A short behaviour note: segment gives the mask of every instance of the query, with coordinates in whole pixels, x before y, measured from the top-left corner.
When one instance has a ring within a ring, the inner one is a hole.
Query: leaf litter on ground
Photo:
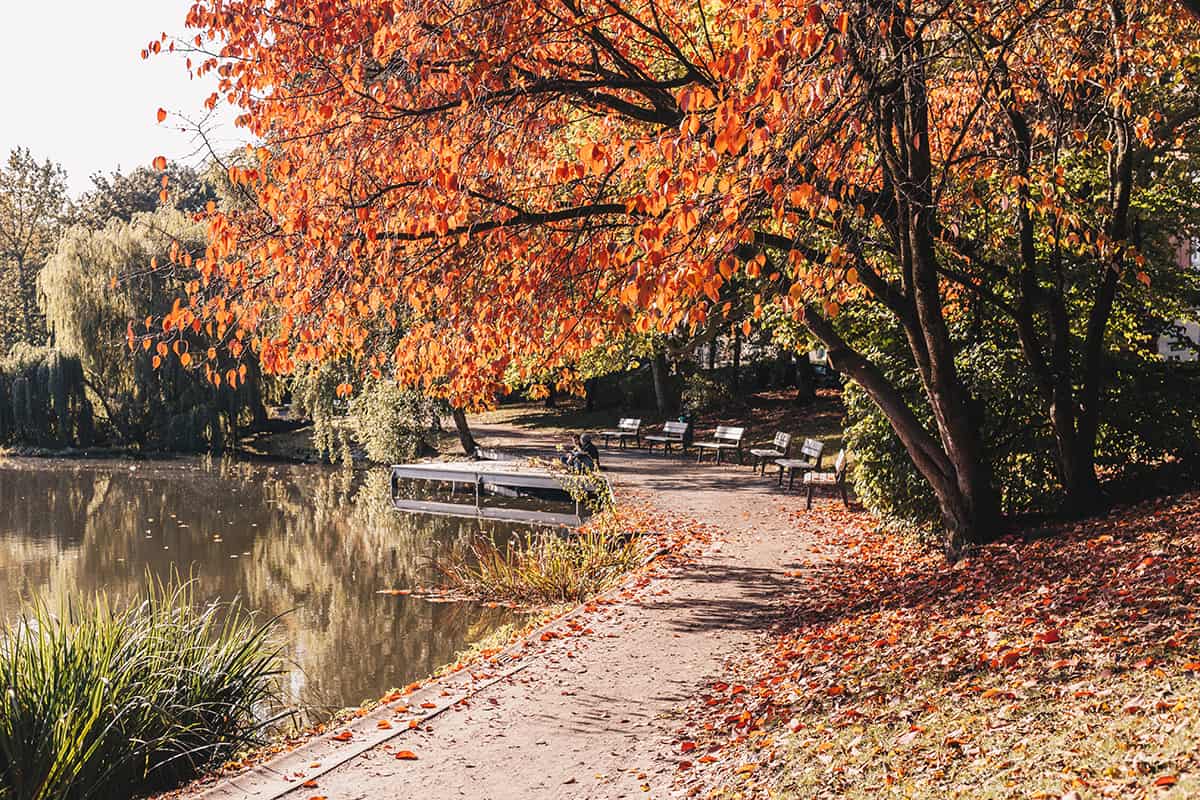
[[[800,535],[812,538],[829,557],[792,573],[780,623],[767,648],[738,660],[725,678],[705,688],[691,707],[691,725],[679,734],[708,755],[677,778],[689,797],[1028,797],[1065,798],[1188,797],[1200,795],[1200,640],[1196,598],[1200,588],[1200,492],[1154,500],[1083,521],[1015,532],[953,566],[911,539],[882,531],[870,515],[827,504],[795,517]]]

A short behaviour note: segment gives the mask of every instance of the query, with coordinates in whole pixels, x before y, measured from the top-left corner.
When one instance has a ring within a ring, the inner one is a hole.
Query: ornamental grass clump
[[[482,599],[521,603],[579,603],[618,583],[623,577],[641,563],[643,556],[638,540],[626,533],[610,530],[605,526],[596,526],[582,531],[563,534],[553,532],[531,533],[526,536],[510,540],[501,548],[490,538],[482,537],[471,543],[468,554],[456,553],[438,565],[453,590]]]
[[[0,800],[83,800],[132,796],[173,787],[256,740],[264,712],[278,703],[282,661],[269,636],[274,622],[261,623],[233,604],[197,604],[190,582],[171,586],[153,582],[142,602],[119,608],[102,595],[92,599],[69,598],[58,611],[41,602],[30,607],[20,619],[5,627],[0,638]]]

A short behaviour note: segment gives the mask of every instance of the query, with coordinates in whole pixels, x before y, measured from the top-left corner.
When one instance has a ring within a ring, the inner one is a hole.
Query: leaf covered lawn
[[[1200,586],[1200,493],[1190,493],[1148,502],[1099,518],[1011,535],[953,567],[912,541],[870,529],[872,518],[827,504],[797,518],[800,535],[811,537],[825,557],[792,574],[783,617],[768,649],[732,667],[730,677],[710,685],[698,702],[694,725],[679,732],[680,783],[692,797],[992,797],[1111,798],[1200,796],[1200,644],[1197,597]]]

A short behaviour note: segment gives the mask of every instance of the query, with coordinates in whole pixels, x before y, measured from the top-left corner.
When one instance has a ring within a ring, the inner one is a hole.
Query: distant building
[[[1200,356],[1200,308],[1192,308],[1189,319],[1175,320],[1158,336],[1156,349],[1159,355],[1167,361],[1196,361]],[[1178,265],[1184,269],[1200,270],[1200,240],[1192,239],[1180,243],[1177,251]]]

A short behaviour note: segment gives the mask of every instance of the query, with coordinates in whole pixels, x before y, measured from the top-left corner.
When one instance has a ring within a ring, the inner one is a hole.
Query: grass
[[[879,532],[866,514],[850,514],[831,504],[797,518],[797,527],[827,557],[789,574],[795,585],[781,593],[781,620],[769,647],[749,657],[704,692],[692,726],[695,754],[680,780],[704,786],[699,796],[798,798],[935,797],[955,798],[1183,798],[1200,794],[1200,496],[1195,491],[1127,507],[1101,518],[1015,532],[953,567],[910,540]]]
[[[166,585],[152,582],[143,602],[120,609],[103,597],[66,599],[58,611],[41,602],[30,607],[21,619],[4,628],[0,641],[0,681],[5,695],[0,710],[0,797],[4,800],[81,800],[129,796],[174,787],[251,741],[260,728],[259,713],[278,700],[277,681],[282,672],[277,650],[269,643],[270,624],[262,625],[233,605],[197,605],[190,583]]]
[[[486,536],[474,540],[465,551],[456,551],[437,565],[452,591],[484,600],[523,604],[581,603],[620,582],[624,576],[641,564],[645,554],[637,539],[619,530],[617,526],[594,519],[584,529],[571,533],[535,532],[509,540],[502,547]],[[601,517],[613,516],[612,512],[602,512]]]

